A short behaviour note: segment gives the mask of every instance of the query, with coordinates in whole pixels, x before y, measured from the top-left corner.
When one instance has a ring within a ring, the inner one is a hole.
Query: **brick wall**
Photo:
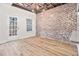
[[[42,37],[51,38],[59,39],[64,40],[69,40],[70,34],[71,36],[72,31],[76,30],[76,23],[77,19],[76,14],[76,4],[71,4],[70,2],[69,4],[65,4],[61,6],[56,7],[52,9],[45,11],[41,13],[37,14],[37,35]]]

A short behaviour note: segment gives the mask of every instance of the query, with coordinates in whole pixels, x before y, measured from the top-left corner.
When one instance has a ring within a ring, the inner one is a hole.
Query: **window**
[[[9,36],[13,36],[17,35],[17,17],[9,17],[9,22],[10,20],[9,25]]]
[[[27,26],[26,30],[27,28],[27,31],[32,31],[32,20],[31,19],[27,19],[26,22]]]

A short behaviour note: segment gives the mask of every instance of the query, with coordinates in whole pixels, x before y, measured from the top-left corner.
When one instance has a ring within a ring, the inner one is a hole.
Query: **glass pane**
[[[31,19],[27,19],[27,31],[32,31],[32,20]]]
[[[9,28],[9,34],[10,36],[14,36],[17,35],[17,18],[15,17],[10,17],[10,21]]]

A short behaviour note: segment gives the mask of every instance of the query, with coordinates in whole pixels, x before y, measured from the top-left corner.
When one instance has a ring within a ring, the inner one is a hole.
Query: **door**
[[[9,28],[8,26],[9,30],[9,35],[8,33],[9,37],[9,40],[14,40],[18,39],[18,29],[17,31],[18,23],[17,25],[18,18],[13,16],[12,16],[10,17],[9,18]]]

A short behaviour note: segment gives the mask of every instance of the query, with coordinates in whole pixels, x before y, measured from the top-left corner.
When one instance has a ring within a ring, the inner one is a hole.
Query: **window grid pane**
[[[27,31],[32,31],[32,20],[31,19],[27,19]]]
[[[9,36],[13,36],[17,35],[17,18],[15,17],[10,17],[10,21],[9,28]]]

